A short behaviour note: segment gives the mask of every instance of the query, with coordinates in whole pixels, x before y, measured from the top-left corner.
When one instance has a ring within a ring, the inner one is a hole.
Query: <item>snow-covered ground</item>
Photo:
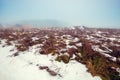
[[[10,50],[16,48],[13,46],[9,46],[1,47],[4,45],[4,41],[6,40],[3,40],[0,45],[0,80],[101,80],[100,76],[99,78],[98,76],[94,77],[89,73],[88,74],[87,69],[84,65],[73,60],[71,61],[67,64],[63,63],[64,62],[59,62],[55,61],[55,56],[47,55],[42,55],[37,52],[36,53],[34,52],[38,50],[34,48],[34,46],[28,50],[23,52],[19,52],[19,56],[13,57],[8,56],[11,55],[17,50],[10,52]],[[52,76],[45,70],[41,70],[40,71],[39,66],[47,66],[52,70],[58,74],[56,76]]]

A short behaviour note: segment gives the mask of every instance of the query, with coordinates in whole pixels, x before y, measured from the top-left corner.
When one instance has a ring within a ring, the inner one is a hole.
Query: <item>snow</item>
[[[107,57],[113,61],[116,62],[116,57],[114,57],[108,54],[105,54],[109,51],[105,51],[101,49],[100,49],[98,45],[93,45],[92,48],[93,50],[98,52],[106,57]]]
[[[119,72],[119,77],[120,75],[120,68],[116,68],[116,71]]]
[[[88,38],[85,38],[89,40],[95,38],[93,36],[87,35],[85,36]]]
[[[84,30],[84,27],[82,26],[81,25],[79,29]]]
[[[71,40],[65,40],[66,45],[70,45],[69,44]]]
[[[11,34],[16,35],[18,34],[15,32]]]
[[[108,52],[112,52],[114,51],[110,49],[106,46],[105,45],[107,44],[102,45],[102,47],[104,47]]]
[[[73,38],[71,35],[62,35],[61,38],[62,40],[64,36],[65,37],[70,40]]]
[[[116,44],[112,42],[109,44],[112,46],[120,47],[120,44]]]
[[[36,37],[32,37],[32,41],[38,40],[40,39]]]
[[[76,47],[77,46],[81,47],[82,45],[82,43],[76,43]]]
[[[14,38],[11,36],[9,36],[9,38]]]
[[[33,53],[38,50],[34,48],[37,46],[30,48],[32,50],[28,50],[24,52],[20,52],[19,54],[21,55],[14,57],[7,56],[14,53],[9,51],[15,47],[13,46],[7,46],[3,48],[1,44],[0,47],[0,80],[101,80],[101,78],[97,76],[95,77],[94,77],[89,73],[87,72],[87,68],[82,64],[75,61],[71,61],[67,64],[66,64],[62,62],[58,62],[54,60],[55,58],[55,56],[47,55],[40,55],[37,51],[37,54]],[[39,70],[38,66],[35,65],[39,64],[39,66],[47,66],[52,70],[56,72],[61,75],[54,76],[51,76],[47,71],[43,70]],[[3,41],[2,41],[3,43],[5,42]]]
[[[120,75],[120,68],[111,67],[113,68],[111,69],[115,69],[118,73],[119,71],[119,77]]]
[[[79,38],[75,37],[73,40],[73,42],[75,42],[79,41]]]
[[[99,34],[103,33],[101,31],[97,31],[98,35]]]
[[[77,49],[77,47],[73,45],[72,46],[70,45],[69,44],[71,40],[65,40],[67,50],[69,48],[73,48]]]
[[[74,26],[70,26],[69,29],[75,29],[75,27]]]
[[[110,39],[112,41],[116,40],[116,38],[107,38]]]
[[[48,39],[50,37],[47,35],[43,36]]]
[[[77,49],[77,47],[73,45],[74,46],[67,45],[66,48],[69,49],[67,48],[72,48]]]

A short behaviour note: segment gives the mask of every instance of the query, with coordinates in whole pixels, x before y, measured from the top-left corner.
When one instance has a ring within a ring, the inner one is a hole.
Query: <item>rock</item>
[[[48,69],[47,68],[47,72],[52,76],[56,76],[58,74],[52,70]]]
[[[19,53],[17,52],[13,54],[14,57],[19,55]]]
[[[41,70],[48,69],[48,66],[40,66],[39,69]]]

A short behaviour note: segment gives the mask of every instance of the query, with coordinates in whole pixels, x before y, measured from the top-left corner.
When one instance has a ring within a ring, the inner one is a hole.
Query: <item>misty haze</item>
[[[120,0],[0,0],[0,80],[120,80]]]

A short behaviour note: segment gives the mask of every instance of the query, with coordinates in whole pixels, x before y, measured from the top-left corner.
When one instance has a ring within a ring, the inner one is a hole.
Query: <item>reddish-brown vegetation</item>
[[[41,44],[43,46],[36,47],[39,49],[39,53],[42,54],[46,55],[50,54],[54,56],[54,55],[58,55],[57,56],[55,60],[60,62],[69,63],[71,59],[72,60],[75,60],[81,63],[85,64],[88,69],[88,73],[89,72],[94,76],[99,76],[104,80],[119,80],[120,78],[119,73],[114,69],[111,67],[120,68],[120,30],[110,29],[97,29],[91,28],[79,29],[79,27],[75,27],[75,29],[73,29],[65,28],[60,30],[56,29],[41,29],[21,30],[5,29],[1,29],[0,32],[0,39],[5,39],[6,40],[4,45],[1,46],[4,47],[9,46],[15,44],[15,48],[16,48],[18,52],[15,53],[11,56],[18,56],[20,55],[19,52],[25,51],[29,49],[31,47],[35,45]],[[46,70],[50,75],[55,76],[59,74],[50,69],[46,66],[40,66],[39,69],[44,70]],[[95,51],[92,47],[94,45],[100,46],[98,50],[105,51],[101,54],[99,51]],[[107,54],[111,56],[112,57],[107,57],[104,55],[103,54]],[[75,45],[78,43],[82,43],[82,45],[81,46]],[[116,58],[116,61],[113,61],[112,59],[113,57]],[[76,41],[74,41],[75,38],[79,39]],[[0,40],[0,44],[2,44],[2,41]],[[66,41],[67,40],[70,42],[66,43]],[[15,50],[11,50],[9,51],[13,51]]]

